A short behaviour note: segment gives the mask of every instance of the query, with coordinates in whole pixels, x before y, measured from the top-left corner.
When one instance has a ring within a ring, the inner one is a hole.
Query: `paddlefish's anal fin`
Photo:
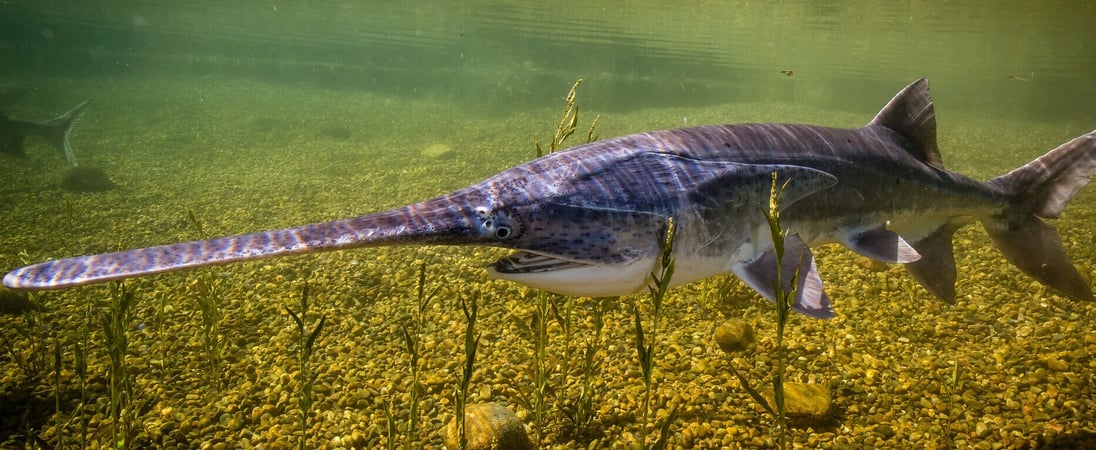
[[[956,290],[955,286],[957,274],[953,251],[953,235],[958,228],[956,225],[944,224],[924,238],[911,244],[921,256],[919,260],[905,263],[905,267],[914,278],[931,294],[950,304],[956,304]]]

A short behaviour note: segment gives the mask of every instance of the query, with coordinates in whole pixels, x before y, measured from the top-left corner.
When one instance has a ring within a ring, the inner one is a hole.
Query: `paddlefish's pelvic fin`
[[[826,294],[812,254],[809,248],[797,234],[789,234],[784,241],[784,254],[780,266],[780,275],[781,287],[784,292],[792,292],[794,282],[794,298],[792,310],[816,318],[832,318],[835,314],[829,298]],[[777,275],[777,257],[772,246],[750,261],[732,267],[732,272],[757,292],[771,301],[775,301],[776,297],[773,288]]]

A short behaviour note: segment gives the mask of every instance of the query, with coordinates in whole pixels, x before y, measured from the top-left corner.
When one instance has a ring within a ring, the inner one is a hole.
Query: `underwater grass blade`
[[[62,415],[61,404],[61,376],[62,366],[61,345],[59,339],[55,338],[53,348],[53,390],[55,406],[54,419],[56,433],[55,434],[55,448],[61,448],[64,441],[64,428],[60,420]]]
[[[787,351],[783,339],[785,328],[793,302],[802,261],[798,263],[792,279],[792,287],[789,291],[784,290],[781,278],[785,248],[784,244],[787,231],[781,227],[779,205],[782,194],[788,183],[778,184],[778,175],[774,171],[771,176],[771,184],[768,208],[764,211],[776,257],[776,276],[773,282],[776,320],[776,368],[772,376],[773,396],[773,407],[767,409],[774,413],[778,432],[778,447],[782,449],[787,446],[787,432],[786,409],[784,393],[784,380],[786,368]]]
[[[383,407],[383,411],[386,421],[386,450],[397,450],[396,439],[398,431],[395,417],[392,410],[392,402],[389,400],[385,400]]]
[[[574,299],[567,299],[562,313],[546,291],[537,290],[535,309],[529,321],[513,316],[513,323],[529,337],[534,347],[534,358],[532,370],[533,388],[530,405],[534,416],[534,438],[539,446],[543,439],[546,419],[548,390],[553,371],[547,360],[548,332],[549,318],[555,316],[569,343],[574,324],[571,315]],[[534,134],[533,139],[537,158],[562,149],[565,141],[576,132],[579,121],[579,111],[577,91],[584,79],[579,78],[573,84],[567,94],[564,107],[546,152]],[[557,403],[561,408],[565,402],[571,356],[568,343],[564,348],[564,354],[559,374],[559,381]],[[595,116],[587,132],[587,142],[592,142],[597,139],[596,130],[599,116]],[[580,403],[577,409],[586,408],[581,404],[589,404],[589,399],[583,399],[580,393]],[[587,422],[585,418],[575,420],[579,417],[575,415],[571,422]],[[584,418],[589,415],[580,413]]]
[[[654,384],[653,373],[657,338],[663,304],[673,275],[675,260],[673,253],[673,244],[676,232],[675,221],[671,217],[667,219],[662,238],[659,242],[660,250],[656,266],[650,274],[651,281],[648,285],[651,303],[651,326],[648,332],[644,331],[639,303],[635,304],[634,313],[635,335],[635,345],[644,383],[644,398],[642,403],[639,445],[643,448],[650,448],[647,442],[648,428],[655,428],[651,421],[651,405],[653,397],[657,395],[657,388]],[[675,417],[672,415],[667,417],[659,429],[661,434],[654,445],[666,446],[664,440],[668,439],[669,427]]]
[[[132,307],[135,295],[127,288],[124,282],[114,282],[110,284],[109,311],[101,319],[107,353],[110,361],[108,390],[110,397],[109,411],[112,422],[111,432],[112,446],[119,449],[130,448],[131,440],[127,438],[131,435],[134,427],[132,402],[134,398],[134,391],[126,358],[128,347],[128,325],[132,318]]]
[[[10,361],[14,362],[28,379],[37,380],[41,379],[47,375],[48,363],[46,358],[49,353],[47,338],[47,327],[43,320],[42,309],[36,294],[28,293],[25,298],[29,308],[21,314],[22,322],[14,325],[11,329],[27,345],[27,350],[23,351],[19,349],[18,341],[9,336],[6,328],[0,335],[0,342],[3,346],[4,353],[8,354]],[[18,253],[19,260],[24,263],[29,263],[32,258],[25,250]]]
[[[401,335],[404,339],[405,348],[410,356],[409,368],[411,373],[411,384],[409,388],[410,399],[407,416],[407,432],[405,435],[405,448],[411,449],[417,437],[417,425],[419,393],[419,380],[421,369],[420,362],[420,353],[418,347],[417,339],[413,336],[405,324],[400,324]],[[391,423],[390,426],[394,431],[394,418],[390,418]],[[386,414],[391,414],[390,405],[388,405],[389,410]],[[392,449],[396,443],[392,441]],[[392,437],[394,440],[394,433]]]
[[[87,448],[88,422],[85,417],[85,412],[87,408],[88,392],[88,364],[87,351],[90,347],[90,340],[92,317],[92,305],[89,301],[85,310],[84,318],[81,328],[81,342],[75,347],[75,357],[74,368],[79,386],[79,402],[75,413],[79,419],[79,448],[82,450]]]
[[[301,450],[308,448],[307,443],[309,435],[308,418],[313,402],[312,394],[314,383],[318,374],[314,373],[310,364],[316,341],[321,334],[326,321],[326,315],[321,316],[315,327],[310,332],[306,326],[305,321],[307,317],[309,306],[309,284],[306,280],[302,286],[300,298],[300,315],[296,313],[286,305],[285,309],[297,326],[298,334],[298,380],[300,387],[298,398],[298,420],[301,433],[298,443]]]
[[[544,291],[538,290],[535,310],[532,319],[534,347],[534,428],[535,436],[538,443],[542,442],[543,437],[546,411],[546,400],[549,380],[552,372],[547,360],[547,347],[549,338],[548,334],[549,294]]]
[[[157,304],[156,319],[157,323],[156,332],[156,337],[158,344],[160,356],[160,361],[158,367],[159,380],[161,385],[166,385],[167,381],[166,374],[167,374],[168,348],[168,344],[164,330],[167,328],[166,319],[167,294],[161,291],[157,293]]]
[[[588,426],[594,417],[596,389],[594,387],[595,376],[600,372],[601,362],[597,357],[601,348],[601,339],[604,326],[604,318],[605,310],[612,299],[603,297],[592,299],[593,304],[590,309],[592,324],[591,335],[584,340],[584,344],[581,354],[581,360],[579,364],[580,378],[577,383],[578,391],[571,403],[561,402],[566,408],[567,417],[580,435],[582,428]],[[563,385],[569,387],[572,383],[568,382]],[[574,314],[571,312],[567,312],[565,316]],[[566,341],[570,342],[572,338],[568,337]]]
[[[550,154],[562,149],[565,141],[574,134],[577,129],[579,118],[579,108],[577,100],[577,90],[583,81],[580,77],[574,83],[567,94],[563,111],[559,124],[557,126],[547,152],[544,151],[535,135],[533,137],[536,154],[538,158],[547,154]],[[592,142],[597,140],[596,128],[600,116],[595,116],[587,133],[587,142]]]
[[[202,223],[197,217],[192,209],[187,209],[187,220],[196,231],[198,235],[199,239],[203,240],[208,238],[207,234],[205,233],[204,228]]]
[[[427,327],[426,313],[441,286],[436,284],[428,293],[426,279],[426,263],[422,262],[419,266],[418,275],[417,296],[411,324],[400,323],[400,333],[403,340],[405,349],[410,357],[408,366],[411,377],[409,389],[409,402],[407,414],[407,429],[404,438],[404,448],[411,449],[418,439],[419,406],[421,394],[422,358],[423,347],[421,343],[422,337],[428,332]]]
[[[221,306],[223,302],[222,295],[223,285],[222,280],[214,276],[212,269],[207,269],[200,271],[188,287],[189,294],[195,301],[200,312],[202,324],[201,333],[201,340],[206,357],[206,374],[209,386],[213,389],[213,394],[220,392],[223,382],[220,369],[222,357],[221,352],[223,343],[220,338],[220,327],[223,317]],[[187,220],[194,229],[199,239],[207,238],[202,222],[198,219],[192,210],[187,210]]]
[[[480,339],[483,335],[475,333],[475,326],[478,315],[478,299],[474,296],[470,301],[461,296],[460,302],[466,321],[464,337],[464,344],[465,362],[459,382],[459,389],[456,395],[456,419],[459,450],[467,449],[466,422],[465,414],[468,398],[468,392],[474,372],[475,359]]]
[[[595,392],[594,385],[595,377],[601,370],[601,361],[597,357],[601,349],[603,332],[605,323],[604,318],[608,304],[612,301],[608,298],[597,298],[593,311],[593,336],[587,340],[584,356],[582,375],[582,385],[579,396],[577,412],[574,422],[580,426],[586,426],[593,420],[595,408]]]
[[[659,436],[655,443],[651,448],[651,450],[664,450],[667,446],[669,442],[670,431],[670,427],[676,419],[680,407],[675,407],[664,420],[659,430]]]

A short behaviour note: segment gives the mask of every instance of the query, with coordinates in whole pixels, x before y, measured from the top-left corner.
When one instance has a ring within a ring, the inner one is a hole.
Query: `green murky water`
[[[533,158],[532,135],[546,141],[558,120],[563,95],[577,77],[583,124],[600,113],[600,137],[688,125],[758,121],[799,122],[848,127],[864,124],[901,87],[921,75],[931,79],[945,164],[982,180],[1019,166],[1060,143],[1096,128],[1094,6],[1089,3],[697,2],[689,7],[633,2],[482,3],[478,2],[69,2],[39,1],[0,3],[0,110],[18,118],[46,119],[85,99],[94,100],[71,137],[81,164],[103,168],[120,187],[104,194],[71,194],[58,188],[65,162],[42,141],[28,140],[26,160],[1,155],[0,269],[53,258],[196,239],[187,211],[193,211],[209,235],[233,234],[354,216],[448,192]],[[462,358],[464,323],[458,300],[478,298],[483,336],[471,400],[506,404],[550,447],[632,447],[640,433],[641,374],[635,359],[632,305],[648,301],[639,295],[611,303],[602,334],[595,333],[588,299],[579,300],[570,337],[556,320],[550,323],[549,365],[575,369],[553,379],[549,413],[537,428],[530,409],[533,346],[515,323],[532,315],[533,294],[513,284],[487,280],[482,265],[503,253],[491,249],[391,248],[304,256],[133,280],[137,301],[127,327],[134,396],[132,447],[286,448],[298,442],[296,330],[284,307],[296,309],[303,279],[312,284],[312,318],[328,317],[313,363],[318,374],[307,444],[315,448],[377,448],[389,443],[384,405],[390,404],[398,425],[394,441],[404,442],[411,389],[400,327],[412,320],[419,263],[428,263],[427,287],[439,289],[421,332],[423,385],[415,444],[436,449],[450,417]],[[869,272],[842,248],[819,249],[819,267],[840,317],[830,321],[791,319],[789,380],[824,384],[832,390],[833,412],[826,420],[792,428],[793,442],[806,447],[1015,447],[1086,442],[1093,436],[1096,359],[1095,307],[1054,296],[1010,267],[974,225],[956,236],[960,302],[952,307],[933,300],[900,268]],[[670,444],[682,447],[755,447],[773,443],[772,422],[727,370],[731,364],[760,384],[774,364],[771,308],[735,279],[721,278],[673,290],[661,325],[656,418],[677,407]],[[0,440],[8,447],[106,445],[111,439],[108,357],[100,324],[110,292],[105,286],[34,294],[40,312],[3,319]],[[1083,191],[1056,224],[1081,273],[1096,279],[1096,193]],[[221,291],[220,371],[209,375],[196,298],[204,275]],[[712,343],[711,330],[728,318],[743,318],[757,328],[755,352],[731,360]],[[592,371],[594,418],[577,425],[572,416],[582,383],[580,354],[589,346],[604,363]],[[420,152],[433,144],[448,145],[452,156],[433,160]],[[88,353],[88,375],[74,371],[79,352]],[[53,347],[61,353],[60,383],[54,379]]]

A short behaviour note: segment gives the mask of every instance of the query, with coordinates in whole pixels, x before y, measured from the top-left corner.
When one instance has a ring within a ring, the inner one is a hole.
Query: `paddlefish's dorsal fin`
[[[893,131],[906,140],[908,144],[903,146],[911,154],[920,160],[935,167],[943,169],[944,165],[937,144],[936,123],[933,103],[927,79],[921,77],[895,95],[892,99],[873,119],[867,126],[881,126]]]

